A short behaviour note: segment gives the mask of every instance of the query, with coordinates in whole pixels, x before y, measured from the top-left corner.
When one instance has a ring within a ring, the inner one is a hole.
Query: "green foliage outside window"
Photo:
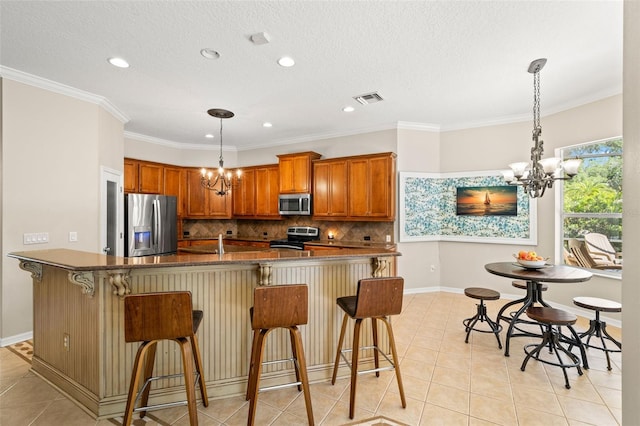
[[[563,158],[579,158],[583,159],[578,175],[564,183],[564,199],[563,234],[565,241],[570,238],[582,238],[587,232],[597,232],[607,236],[617,251],[622,251],[622,155],[623,143],[622,139],[614,139],[590,144],[563,149]]]

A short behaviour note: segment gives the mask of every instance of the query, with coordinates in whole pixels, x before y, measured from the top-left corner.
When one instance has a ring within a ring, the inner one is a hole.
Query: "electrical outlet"
[[[67,350],[67,353],[70,349],[70,336],[68,333],[64,333],[63,336],[63,346],[66,352]]]
[[[386,235],[386,242],[389,243],[391,242],[391,235]]]
[[[72,242],[77,242],[78,240],[78,236],[77,232],[73,231],[72,231],[70,232],[69,233],[69,241]]]

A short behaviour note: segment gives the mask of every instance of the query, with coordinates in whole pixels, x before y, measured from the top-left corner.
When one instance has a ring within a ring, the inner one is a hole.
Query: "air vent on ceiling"
[[[361,95],[352,97],[361,104],[365,105],[374,103],[379,102],[384,100],[381,95],[380,96],[377,92],[374,92],[365,94]]]

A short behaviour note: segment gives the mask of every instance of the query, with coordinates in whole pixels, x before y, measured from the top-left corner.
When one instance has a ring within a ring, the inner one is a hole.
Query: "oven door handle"
[[[304,248],[296,245],[290,245],[282,243],[278,243],[280,244],[272,245],[271,244],[270,248],[283,248],[299,250],[304,250]]]

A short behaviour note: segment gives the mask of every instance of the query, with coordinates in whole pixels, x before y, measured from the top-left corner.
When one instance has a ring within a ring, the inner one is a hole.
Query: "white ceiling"
[[[220,122],[205,113],[210,107],[233,110],[235,117],[224,122],[224,148],[247,149],[395,127],[399,122],[425,125],[444,130],[531,118],[534,79],[526,70],[533,58],[549,58],[541,76],[542,115],[622,92],[622,1],[177,1],[0,1],[0,63],[3,67],[27,73],[104,97],[129,119],[125,131],[189,146],[220,144],[203,137],[207,133],[218,134]],[[362,106],[351,97],[377,90],[385,101]],[[132,65],[127,69],[117,69],[106,62],[112,56],[124,57]],[[264,31],[272,38],[269,44],[253,45],[249,35]],[[216,61],[203,58],[199,53],[202,48],[213,48],[222,54]],[[281,68],[275,61],[285,54],[297,60],[293,68]],[[341,112],[345,105],[354,105],[354,113]],[[262,128],[263,121],[273,122],[273,128]]]

